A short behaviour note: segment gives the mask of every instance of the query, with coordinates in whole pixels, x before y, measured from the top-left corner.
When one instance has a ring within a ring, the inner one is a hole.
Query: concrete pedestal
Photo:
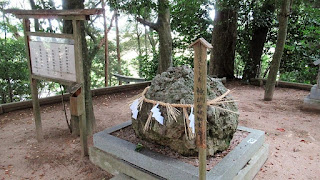
[[[311,89],[311,90],[310,94],[306,97],[305,96],[303,108],[309,110],[313,110],[320,111],[320,89],[316,86],[318,85],[314,85]]]
[[[103,169],[116,176],[120,176],[117,174],[123,174],[134,179],[141,180],[156,180],[161,179],[174,180],[178,179],[189,180],[195,180],[199,179],[198,171],[198,167],[183,162],[145,149],[139,152],[135,151],[136,145],[124,140],[111,135],[111,133],[128,126],[132,124],[130,121],[119,125],[105,130],[93,135],[94,146],[89,151],[91,163],[92,162]],[[244,127],[238,127],[238,130],[249,132],[249,135],[220,161],[215,167],[208,171],[206,179],[223,180],[229,179],[244,180],[248,180],[253,179],[268,158],[269,146],[265,142],[265,132]]]

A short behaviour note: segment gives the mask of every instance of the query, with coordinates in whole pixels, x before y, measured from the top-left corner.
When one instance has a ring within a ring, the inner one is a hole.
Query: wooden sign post
[[[207,120],[207,49],[212,47],[212,45],[202,38],[201,38],[196,41],[192,43],[189,47],[193,47],[194,51],[195,51],[194,56],[194,109],[196,133],[196,141],[199,152],[199,179],[202,180],[206,179],[206,142]]]
[[[19,10],[13,9],[11,10],[5,10],[4,13],[12,13],[17,17],[23,19],[24,32],[30,77],[32,95],[34,119],[35,119],[36,131],[37,139],[39,142],[43,140],[43,134],[42,129],[40,109],[38,97],[37,82],[39,80],[44,80],[56,82],[69,86],[77,87],[71,98],[70,105],[71,114],[74,119],[78,119],[79,123],[81,151],[82,156],[88,155],[87,131],[87,122],[92,121],[86,117],[85,108],[85,102],[84,77],[83,70],[84,68],[83,63],[84,59],[82,50],[83,46],[82,42],[80,22],[90,19],[90,15],[94,15],[103,13],[103,9],[90,9],[68,10]],[[32,32],[30,26],[30,18],[37,19],[55,19],[72,20],[73,28],[73,34],[50,33],[40,32]]]

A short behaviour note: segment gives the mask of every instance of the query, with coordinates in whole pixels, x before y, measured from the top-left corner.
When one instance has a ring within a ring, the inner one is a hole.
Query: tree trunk
[[[167,0],[158,0],[158,4],[159,8],[158,13],[158,31],[157,31],[159,35],[159,60],[158,73],[161,73],[165,71],[170,67],[172,66],[172,40],[171,33],[170,18],[170,14],[169,1]]]
[[[139,32],[138,23],[137,21],[135,25],[137,38],[138,52],[138,69],[139,77],[142,77],[141,66],[142,56],[143,56],[141,44],[141,33]]]
[[[39,31],[40,27],[38,19],[34,19],[35,26],[35,30],[36,32]],[[35,4],[34,0],[29,0],[31,7],[32,10],[34,10],[38,9]]]
[[[149,33],[145,25],[144,27],[144,32],[145,32],[144,36],[145,40],[144,39],[145,46],[145,50],[146,60],[148,57],[148,47],[147,40],[149,36]]]
[[[270,29],[272,18],[267,18],[266,16],[271,15],[270,13],[273,13],[275,9],[274,3],[270,0],[265,2],[261,9],[261,12],[255,13],[255,11],[253,17],[254,15],[253,25],[254,23],[252,38],[250,42],[249,57],[245,65],[243,76],[243,79],[246,80],[250,81],[251,78],[256,78],[259,76],[261,68],[261,57],[263,52],[264,44],[266,40],[267,35]],[[261,17],[257,17],[262,14],[266,14],[265,15],[266,19],[261,20]],[[259,21],[264,21],[264,23],[259,22]]]
[[[222,2],[218,0],[215,8],[216,10],[214,22],[214,28],[212,34],[212,42],[211,42],[213,46],[210,58],[209,69],[209,74],[214,76],[221,77],[225,77],[233,79],[234,77],[234,64],[235,52],[237,33],[237,8],[230,8],[221,6]]]
[[[169,1],[167,0],[158,0],[158,18],[157,23],[152,23],[143,19],[137,18],[138,21],[143,24],[148,26],[158,32],[159,38],[159,58],[158,73],[161,73],[165,71],[170,67],[172,66],[172,39],[171,35],[170,14],[170,8]]]
[[[49,5],[48,3],[49,7],[46,7],[46,2],[43,0],[41,0],[42,6],[43,4],[43,9],[56,9],[54,6],[54,2],[51,0],[49,0]],[[51,19],[48,19],[49,26],[47,30],[50,32],[53,32],[52,26]]]
[[[266,101],[270,101],[273,99],[273,95],[275,87],[276,79],[278,70],[279,70],[281,59],[283,52],[287,33],[288,23],[288,18],[290,10],[291,5],[291,1],[289,0],[283,0],[282,2],[280,11],[279,16],[279,28],[277,37],[277,41],[274,55],[271,63],[270,70],[266,84],[265,89],[264,100]]]
[[[115,18],[116,34],[116,42],[117,58],[117,62],[118,64],[117,63],[118,74],[122,74],[121,67],[121,62],[120,47],[119,33],[118,20],[118,11],[117,9],[115,10],[116,14]],[[122,83],[119,79],[119,85],[122,85]]]
[[[88,51],[87,44],[85,38],[85,30],[84,21],[81,21],[81,34],[83,42],[82,41],[83,46],[82,53],[83,51],[83,56],[84,60],[83,65],[84,80],[84,84],[83,86],[86,93],[85,94],[85,108],[87,120],[87,125],[88,135],[92,135],[94,130],[96,126],[96,123],[94,115],[92,100],[92,95],[90,85],[91,87],[91,79],[90,74],[92,63],[92,62],[88,56]],[[84,9],[84,0],[64,0],[62,5],[64,10],[65,9]],[[63,28],[63,32],[66,33],[71,33],[73,32],[72,23],[71,21],[64,21]]]
[[[108,85],[108,71],[109,59],[108,52],[109,48],[108,43],[108,34],[106,20],[106,14],[105,1],[103,0],[101,0],[102,4],[102,8],[104,9],[103,16],[104,27],[104,31],[105,39],[104,38],[105,44],[105,61],[104,63],[105,67],[104,65],[105,79],[105,87],[109,86]]]
[[[108,33],[105,33],[105,87],[109,86],[108,85],[109,67],[109,50],[108,37]]]
[[[152,31],[149,31],[147,35],[147,37],[150,43],[152,54],[153,52],[153,56],[156,56],[156,52],[157,54],[156,49],[156,45],[157,43],[154,38],[153,33]],[[146,41],[145,44],[147,44]]]

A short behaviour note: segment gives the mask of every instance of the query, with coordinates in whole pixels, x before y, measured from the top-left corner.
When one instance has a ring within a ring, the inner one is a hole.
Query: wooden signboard
[[[88,145],[87,138],[88,132],[87,125],[90,120],[86,119],[85,106],[85,96],[86,92],[83,87],[84,83],[82,47],[83,47],[80,29],[81,29],[80,22],[89,19],[90,15],[94,15],[103,13],[104,9],[89,9],[67,10],[20,10],[13,9],[9,10],[5,10],[4,13],[12,13],[17,17],[23,19],[24,33],[25,37],[26,49],[30,74],[31,90],[33,105],[33,110],[36,128],[37,141],[43,141],[43,136],[40,109],[38,97],[37,80],[47,80],[60,83],[66,85],[70,85],[77,87],[71,98],[71,114],[78,119],[80,134],[81,154],[84,156],[88,155]],[[72,34],[51,33],[39,32],[32,32],[30,26],[30,18],[35,18],[72,20],[73,30]]]
[[[69,81],[76,82],[76,78],[74,46],[74,41],[65,39],[55,40],[56,38],[41,37],[43,38],[38,38],[38,41],[29,41],[30,49],[30,53],[32,74],[49,78],[56,79],[57,81],[61,80],[65,80]],[[63,41],[68,42],[70,43],[63,43]]]

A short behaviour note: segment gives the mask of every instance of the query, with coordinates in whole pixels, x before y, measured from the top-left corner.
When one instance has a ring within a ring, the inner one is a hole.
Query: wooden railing
[[[143,78],[136,78],[122,75],[118,74],[113,74],[113,76],[115,76],[118,80],[119,81],[124,82],[128,84],[131,82],[142,82],[147,81]]]

